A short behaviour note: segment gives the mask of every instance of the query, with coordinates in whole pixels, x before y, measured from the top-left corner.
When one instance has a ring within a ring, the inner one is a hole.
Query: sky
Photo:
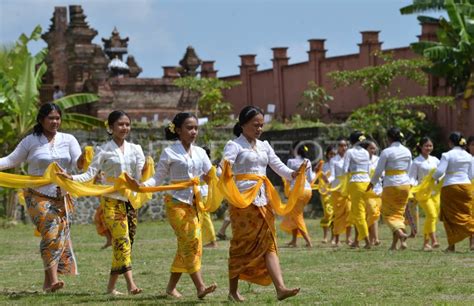
[[[214,60],[219,77],[239,74],[240,54],[255,54],[259,70],[271,68],[272,47],[287,47],[291,63],[307,61],[308,39],[326,39],[327,57],[356,53],[361,39],[360,31],[374,30],[381,31],[379,36],[384,48],[404,47],[417,40],[421,30],[415,15],[402,16],[399,12],[400,8],[411,3],[411,0],[77,0],[73,1],[53,0],[0,0],[0,44],[7,44],[15,41],[21,33],[30,33],[37,24],[41,25],[44,31],[48,31],[55,6],[82,5],[90,27],[99,31],[93,42],[102,45],[101,38],[109,38],[115,25],[123,38],[129,36],[129,54],[133,55],[143,71],[140,77],[161,77],[163,73],[162,66],[175,66],[183,56],[187,46],[193,46],[201,60]],[[31,44],[31,50],[36,51],[47,45],[42,41]],[[439,17],[440,13],[432,13],[431,16]]]

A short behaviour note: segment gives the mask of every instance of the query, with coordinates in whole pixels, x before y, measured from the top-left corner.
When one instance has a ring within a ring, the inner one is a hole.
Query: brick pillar
[[[326,52],[325,45],[325,39],[308,39],[309,45],[308,57],[310,70],[314,81],[317,85],[322,86],[322,79],[320,66],[322,61],[325,59]]]
[[[438,40],[437,35],[437,31],[439,28],[439,24],[434,22],[420,22],[421,28],[421,35],[418,35],[419,42],[420,41],[436,41]],[[436,95],[436,91],[440,84],[439,78],[434,76],[430,74],[428,74],[428,95]]]
[[[252,93],[251,74],[257,71],[258,66],[255,61],[256,55],[252,54],[247,54],[245,55],[240,55],[241,60],[240,71],[240,77],[242,89],[242,101],[244,105],[253,105],[252,97]]]
[[[217,76],[217,70],[214,69],[214,65],[215,61],[203,61],[201,65],[201,77],[206,78],[216,78]]]
[[[163,78],[166,79],[172,80],[180,77],[176,66],[163,66]]]
[[[284,81],[283,68],[288,65],[289,58],[287,56],[287,47],[279,47],[275,48],[272,48],[273,54],[273,60],[272,58],[273,65],[273,78],[274,94],[276,106],[276,111],[277,117],[286,118],[286,108],[284,96]]]
[[[373,66],[377,65],[377,61],[373,53],[381,50],[382,42],[379,41],[379,31],[362,31],[362,43],[358,45],[360,50],[359,52],[359,56],[362,66]]]

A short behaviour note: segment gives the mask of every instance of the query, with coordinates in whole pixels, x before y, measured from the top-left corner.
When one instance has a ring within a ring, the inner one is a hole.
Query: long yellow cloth
[[[302,237],[301,231],[302,232],[306,233],[309,237],[307,228],[305,223],[303,214],[304,210],[304,207],[308,204],[311,199],[312,195],[312,191],[306,188],[303,193],[300,197],[297,204],[293,210],[293,211],[283,217],[282,223],[280,224],[280,228],[286,232],[291,234],[293,230],[299,230],[296,237]]]
[[[440,218],[444,225],[446,231],[448,243],[449,245],[453,245],[474,234],[474,217],[472,214],[472,208],[474,204],[474,199],[472,192],[473,184],[456,184],[443,187],[441,191],[441,199]]]
[[[368,197],[366,191],[369,182],[349,182],[348,189],[351,201],[350,219],[355,226],[357,230],[358,235],[357,236],[358,241],[363,240],[368,237],[368,225],[366,219],[366,207],[368,204]]]
[[[213,242],[217,240],[211,216],[209,212],[203,212],[201,216],[202,216],[201,221],[202,243],[205,245],[209,243]]]
[[[136,209],[142,206],[152,195],[135,194],[131,191],[136,191],[140,193],[148,193],[184,189],[189,187],[193,187],[197,199],[200,199],[199,182],[199,178],[194,178],[189,180],[167,185],[148,187],[140,187],[136,190],[127,182],[126,173],[122,173],[119,177],[113,180],[114,185],[100,185],[88,183],[82,183],[70,180],[56,174],[62,170],[56,163],[52,163],[45,171],[42,177],[37,176],[21,175],[0,172],[0,186],[10,188],[33,188],[50,184],[56,184],[68,192],[74,197],[89,196],[102,196],[110,193],[119,192],[128,198],[133,207]],[[214,211],[220,206],[223,196],[217,186],[219,180],[217,176],[215,167],[212,167],[208,174],[209,180],[209,193],[206,203],[199,202],[199,208],[203,211]],[[153,172],[154,168],[152,164],[149,168],[149,174]],[[147,176],[143,175],[144,179]]]
[[[285,215],[291,212],[297,203],[299,195],[303,193],[305,184],[305,173],[306,163],[303,163],[298,170],[298,174],[295,180],[295,184],[289,195],[287,204],[282,203],[281,199],[278,192],[268,178],[264,176],[253,174],[242,174],[236,175],[234,181],[234,176],[232,172],[232,166],[228,161],[224,161],[221,177],[218,183],[218,188],[223,194],[230,204],[238,208],[245,208],[252,204],[258,193],[262,185],[265,184],[266,193],[268,201],[278,215]],[[240,192],[235,182],[235,180],[249,180],[256,181],[255,186],[247,190]]]
[[[392,232],[394,232],[399,229],[405,229],[404,218],[404,214],[406,206],[408,201],[410,186],[408,185],[403,185],[401,186],[391,186],[383,188],[382,199],[382,207],[381,211],[384,219],[384,222],[388,225]]]
[[[322,228],[326,228],[330,227],[333,223],[334,219],[334,211],[330,193],[325,193],[327,194],[321,194],[320,198],[323,210],[323,218],[321,218],[320,225]]]
[[[333,232],[334,235],[338,235],[342,234],[346,232],[347,227],[351,226],[350,217],[351,203],[348,197],[343,195],[338,191],[333,191],[331,195],[332,206],[334,211]]]

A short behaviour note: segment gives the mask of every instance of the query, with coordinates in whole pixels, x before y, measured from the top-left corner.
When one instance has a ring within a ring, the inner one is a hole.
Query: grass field
[[[280,248],[280,258],[285,280],[288,286],[302,288],[300,295],[283,303],[300,304],[474,304],[474,253],[467,252],[468,240],[460,244],[456,254],[445,254],[439,250],[429,253],[420,251],[422,238],[410,239],[408,251],[388,252],[390,234],[385,226],[381,227],[382,245],[371,250],[351,250],[346,247],[335,249],[320,243],[321,233],[318,220],[308,220],[307,224],[315,244],[314,249],[298,248]],[[169,275],[169,268],[175,252],[175,238],[167,222],[139,223],[133,256],[134,279],[144,291],[143,295],[114,298],[104,294],[109,273],[112,249],[100,250],[103,241],[102,237],[96,236],[94,225],[77,225],[73,227],[72,236],[80,275],[75,277],[65,276],[66,288],[55,294],[41,294],[43,272],[38,248],[39,238],[34,237],[31,225],[20,225],[14,228],[0,229],[0,304],[86,304],[100,304],[109,302],[120,305],[126,305],[136,302],[140,304],[216,304],[227,303],[227,269],[228,241],[220,242],[218,249],[204,249],[202,272],[207,283],[216,282],[219,286],[217,292],[201,301],[196,298],[194,288],[189,277],[183,276],[178,288],[185,296],[179,301],[166,298],[164,291]],[[273,287],[262,287],[241,282],[241,292],[247,298],[248,304],[269,304],[276,303]],[[443,248],[447,245],[441,223],[438,230]],[[283,245],[289,237],[279,231],[279,244]],[[121,292],[126,290],[125,281],[121,277],[118,288]],[[220,222],[216,222],[215,227],[220,226]]]

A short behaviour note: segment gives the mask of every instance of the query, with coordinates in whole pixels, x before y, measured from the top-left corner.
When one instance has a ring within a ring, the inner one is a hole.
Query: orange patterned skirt
[[[57,272],[61,274],[68,274],[77,275],[77,265],[70,237],[70,217],[69,212],[73,209],[72,200],[69,196],[55,198],[44,195],[28,188],[25,192],[25,200],[28,212],[32,221],[35,225],[37,231],[41,234],[40,251],[45,270],[56,265],[57,265]]]
[[[233,237],[230,242],[229,257],[229,279],[238,278],[253,283],[266,286],[271,284],[272,282],[266,266],[265,255],[269,252],[273,252],[277,253],[275,222],[275,217],[270,205],[259,207],[252,204],[242,210],[231,205],[229,207]]]

